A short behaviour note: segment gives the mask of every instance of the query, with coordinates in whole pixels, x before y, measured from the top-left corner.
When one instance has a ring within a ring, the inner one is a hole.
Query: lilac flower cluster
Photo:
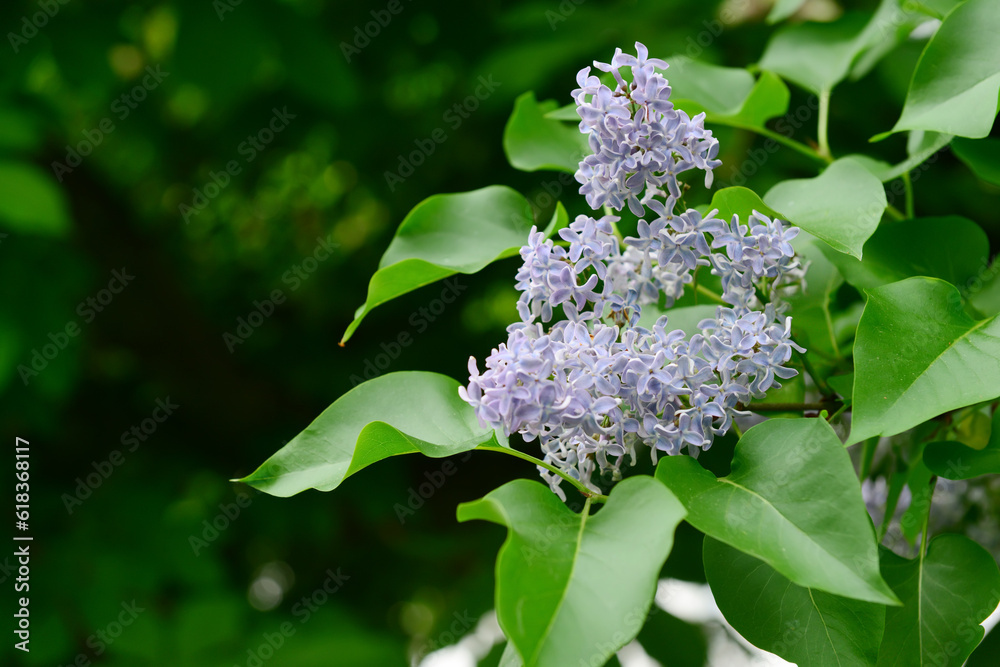
[[[592,153],[581,162],[575,177],[583,186],[580,191],[595,210],[605,205],[619,211],[626,201],[634,215],[644,216],[644,206],[649,206],[662,215],[682,196],[676,175],[693,168],[704,170],[706,188],[712,185],[712,169],[722,164],[716,158],[719,143],[704,126],[705,113],[690,118],[685,112],[675,109],[670,99],[671,89],[667,81],[656,69],[666,70],[668,64],[658,59],[649,59],[646,47],[636,42],[637,58],[617,49],[610,64],[595,62],[597,70],[611,73],[617,85],[613,91],[586,67],[577,74],[578,87],[572,94],[578,105],[581,132],[587,134]],[[630,70],[630,82],[622,74],[623,67]],[[654,197],[666,197],[665,203],[657,202]]]
[[[612,480],[620,479],[625,461],[635,464],[640,446],[650,447],[654,463],[658,454],[697,453],[710,447],[715,436],[726,433],[743,405],[797,373],[787,366],[793,350],[804,351],[790,340],[790,322],[782,296],[802,283],[804,271],[790,243],[798,231],[755,211],[745,225],[735,216],[728,222],[692,209],[676,213],[676,173],[694,167],[710,171],[717,146],[709,133],[685,130],[685,136],[700,136],[699,152],[678,149],[664,133],[659,135],[662,145],[645,152],[642,183],[627,176],[615,181],[618,209],[623,197],[647,208],[656,216],[638,221],[637,236],[621,238],[617,231],[618,216],[579,217],[560,232],[558,243],[533,228],[521,253],[523,263],[516,276],[520,321],[508,326],[508,340],[492,352],[481,375],[474,357],[469,363],[470,382],[459,391],[484,424],[540,442],[544,461],[597,492],[592,476],[598,470]],[[595,91],[604,116],[593,126],[594,106],[578,95],[583,130],[632,123],[639,134],[666,117],[687,119],[669,105],[669,86],[651,67],[666,64],[646,58],[646,49],[637,43],[638,59],[617,52],[611,68],[621,88],[625,85],[615,67],[630,65],[634,70],[629,101],[658,120],[638,122],[611,109],[611,97],[586,79],[589,68],[578,77]],[[693,335],[668,328],[669,314],[660,316],[650,328],[638,325],[644,307],[673,306],[701,270],[719,277],[722,291],[715,317],[701,321]],[[561,477],[540,466],[541,475],[562,498]],[[580,188],[594,207],[600,206],[589,196],[605,185],[594,185],[603,175]]]

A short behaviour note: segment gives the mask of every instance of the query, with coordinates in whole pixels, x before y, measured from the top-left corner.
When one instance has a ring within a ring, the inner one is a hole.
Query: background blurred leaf
[[[1000,139],[987,138],[976,140],[957,138],[952,143],[952,147],[957,157],[971,169],[978,177],[991,184],[1000,186]]]
[[[881,224],[865,244],[863,260],[828,250],[825,254],[849,283],[860,289],[869,289],[915,276],[939,278],[958,286],[975,276],[989,255],[989,240],[980,226],[969,220],[956,216],[938,218],[921,218],[903,221],[887,221]]]
[[[979,139],[988,135],[996,117],[1000,87],[1000,43],[994,38],[1000,31],[1000,14],[991,0],[968,0],[949,13],[923,52],[914,73],[901,116],[891,131],[875,136],[876,140],[902,130],[921,129]]]
[[[70,223],[64,193],[59,189],[51,176],[30,164],[6,161],[0,163],[0,225],[10,230],[20,233],[54,236],[64,236],[69,230]]]
[[[984,448],[978,449],[956,441],[935,442],[928,444],[924,450],[923,459],[928,468],[935,474],[947,479],[958,480],[969,479],[983,475],[1000,473],[1000,411],[996,411],[993,417],[989,440]]]

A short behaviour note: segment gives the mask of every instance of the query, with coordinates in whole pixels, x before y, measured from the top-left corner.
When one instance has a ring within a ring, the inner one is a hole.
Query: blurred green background
[[[416,510],[399,518],[414,489],[441,472],[441,461],[397,457],[350,479],[337,492],[277,500],[226,480],[247,474],[360,379],[384,371],[435,370],[464,380],[468,356],[485,357],[514,317],[514,259],[458,280],[456,302],[438,309],[441,286],[430,286],[373,311],[346,347],[337,345],[392,234],[409,209],[427,196],[501,183],[515,187],[538,204],[538,219],[548,220],[555,173],[519,173],[507,165],[500,138],[515,97],[528,90],[566,104],[578,69],[640,39],[659,57],[676,53],[737,67],[757,61],[773,28],[765,23],[768,0],[617,2],[558,0],[466,3],[191,0],[166,1],[52,0],[3,3],[0,55],[0,419],[10,448],[16,435],[31,442],[31,653],[23,656],[4,641],[1,661],[45,665],[402,665],[472,629],[469,621],[492,609],[493,561],[504,532],[495,526],[455,523],[455,507],[514,477],[536,477],[529,465],[483,453],[455,461],[458,470]],[[869,151],[894,163],[905,157],[905,137],[870,146],[867,137],[894,124],[922,41],[896,48],[866,79],[838,86],[830,115],[834,153]],[[980,221],[997,241],[996,190],[978,182],[947,152],[915,184],[922,215],[960,214]],[[807,159],[784,148],[747,184],[761,193],[779,179],[816,173]],[[723,148],[717,180],[727,183],[760,138],[717,127]],[[702,581],[699,543],[683,528],[666,575]],[[826,20],[876,2],[807,2],[802,17]],[[400,161],[436,135],[445,137],[400,183]],[[13,598],[12,548],[0,551],[3,598]],[[574,215],[586,204],[564,186],[563,201]],[[481,101],[473,97],[481,77],[499,85]],[[806,94],[794,89],[791,110],[806,104]],[[815,128],[803,127],[795,136],[807,142]],[[122,289],[114,271],[133,276]],[[156,401],[175,405],[167,417]]]

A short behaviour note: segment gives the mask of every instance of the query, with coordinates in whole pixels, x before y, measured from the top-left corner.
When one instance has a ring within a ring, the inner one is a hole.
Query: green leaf
[[[19,233],[52,236],[63,236],[69,231],[70,220],[63,192],[56,184],[52,177],[33,165],[26,163],[5,161],[0,163],[0,226]]]
[[[510,529],[498,556],[496,570],[496,608],[501,629],[518,650],[527,667],[601,664],[639,633],[654,596],[658,574],[671,549],[675,528],[684,516],[684,508],[666,488],[649,476],[636,476],[615,485],[605,506],[594,516],[573,513],[546,486],[534,481],[515,479],[479,500],[458,506],[458,520],[486,519]]]
[[[643,306],[638,325],[650,329],[662,315],[668,315],[668,324],[667,329],[671,331],[679,329],[684,331],[688,338],[699,331],[697,324],[706,318],[714,318],[716,311],[716,305],[699,305],[683,307],[676,307],[663,310],[653,304]]]
[[[885,606],[849,599],[796,585],[761,561],[710,537],[705,539],[703,556],[706,575],[717,604],[728,622],[745,638],[758,647],[799,665],[851,667],[868,667],[876,662],[883,631]]]
[[[875,14],[849,13],[834,22],[820,23],[810,22],[787,26],[776,32],[769,42],[759,65],[761,69],[770,70],[818,95],[830,91],[851,73],[856,79],[865,73],[903,38],[914,25],[913,19],[900,9],[897,0],[883,0]]]
[[[977,140],[965,139],[960,138],[953,141],[952,148],[956,156],[964,163],[981,179],[994,185],[1000,186],[1000,139],[985,138]]]
[[[973,138],[982,138],[988,135],[996,117],[1000,87],[1000,40],[995,39],[1000,32],[1000,15],[993,0],[969,0],[951,10],[925,48],[915,69],[900,119],[892,129],[873,138],[879,140],[893,133],[905,130],[927,130]]]
[[[956,285],[962,285],[975,275],[981,264],[989,254],[989,242],[986,233],[974,222],[957,215],[939,218],[924,218],[902,221],[887,221],[881,224],[864,246],[864,259],[860,260],[832,251],[825,253],[848,282],[859,289],[870,289],[915,276],[939,278]]]
[[[341,342],[348,341],[365,316],[379,305],[410,291],[458,273],[469,274],[476,273],[495,260],[514,256],[526,242],[531,227],[534,223],[530,205],[522,195],[504,186],[490,186],[471,192],[433,196],[419,203],[403,220],[370,282],[366,302],[358,309]],[[554,216],[544,231],[548,235],[566,222],[566,210],[558,203]]]
[[[896,604],[895,597],[878,573],[878,559],[873,529],[861,495],[860,485],[849,456],[829,424],[819,419],[769,420],[749,429],[736,445],[731,474],[719,480],[688,456],[666,456],[657,467],[656,477],[669,487],[688,510],[687,521],[701,531],[767,563],[796,584],[847,597],[886,604]]]
[[[703,627],[683,621],[654,605],[637,639],[639,643],[650,656],[669,667],[705,667],[708,657],[708,645]]]
[[[991,555],[970,539],[956,534],[944,534],[931,540],[925,557],[910,560],[904,559],[887,550],[882,551],[882,573],[903,602],[903,607],[887,609],[884,634],[877,667],[959,667],[983,638],[985,632],[979,624],[990,615],[1000,601],[1000,572]]]
[[[8,106],[0,102],[0,150],[13,152],[35,150],[41,143],[43,135],[39,118],[35,115],[21,109]]]
[[[909,157],[897,164],[873,170],[882,182],[887,182],[903,176],[929,160],[938,153],[953,140],[953,135],[933,132],[919,133],[924,135],[923,140],[919,145],[913,146],[912,150],[908,150]],[[863,156],[852,156],[853,159],[870,159]],[[916,133],[910,133],[912,137]]]
[[[459,383],[448,377],[430,372],[396,372],[386,374],[357,386],[339,398],[308,427],[268,459],[252,474],[239,480],[274,496],[287,497],[311,488],[327,491],[337,488],[346,478],[365,467],[391,456],[418,452],[433,458],[440,458],[470,450],[481,444],[499,445],[494,431],[480,426],[473,409],[458,396]]]
[[[947,411],[1000,396],[1000,322],[997,318],[975,321],[963,310],[961,296],[955,287],[937,279],[917,277],[871,289],[859,326],[854,349],[855,367],[852,428],[849,443],[855,443],[875,435],[890,436],[904,431]]]
[[[691,115],[705,111],[707,122],[749,129],[761,129],[769,119],[783,115],[787,112],[790,96],[787,85],[773,72],[762,72],[756,83],[747,70],[710,65],[682,57],[675,57],[667,74],[676,106]]]
[[[834,249],[861,259],[863,245],[875,230],[887,206],[885,192],[881,181],[859,163],[847,157],[834,162],[815,178],[789,180],[776,184],[764,197],[764,202],[783,213],[782,217],[823,240]]]
[[[960,442],[948,441],[929,443],[924,450],[924,461],[928,468],[936,474],[947,479],[957,480],[974,478],[983,475],[1000,473],[1000,409],[993,416],[989,440],[985,447],[978,449],[966,445]]]
[[[764,203],[756,193],[746,187],[729,187],[717,191],[714,195],[709,208],[718,210],[716,217],[728,223],[734,215],[738,215],[741,222],[746,224],[752,212],[756,211],[774,218],[783,218],[783,214],[779,213]]]
[[[533,92],[527,92],[517,98],[513,111],[505,127],[503,139],[504,150],[511,165],[522,171],[533,171],[547,169],[575,173],[582,157],[590,153],[586,135],[582,134],[577,126],[548,118],[545,114],[556,109],[557,103],[553,100],[537,103]]]
[[[807,267],[804,291],[786,297],[793,311],[792,332],[795,341],[807,349],[806,355],[822,377],[832,371],[837,359],[841,356],[857,322],[853,309],[835,310],[831,308],[833,297],[844,281],[836,267],[827,259],[825,251],[839,255],[823,242],[806,232],[802,232],[792,241],[796,253]]]

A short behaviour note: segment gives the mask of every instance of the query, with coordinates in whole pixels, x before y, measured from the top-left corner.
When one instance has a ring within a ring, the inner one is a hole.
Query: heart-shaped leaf
[[[926,446],[923,457],[924,463],[936,474],[947,479],[957,480],[974,478],[983,475],[1000,473],[1000,409],[993,416],[989,440],[986,446],[981,449],[972,448],[960,442],[946,441],[931,443]]]
[[[713,196],[709,209],[718,209],[716,217],[728,223],[733,215],[737,215],[742,223],[746,224],[752,212],[756,211],[774,218],[783,219],[783,215],[770,207],[753,191],[744,187],[729,187],[717,191]]]
[[[449,377],[430,372],[397,372],[386,374],[357,386],[339,398],[308,427],[268,459],[252,474],[239,480],[274,496],[287,497],[311,488],[326,491],[333,490],[358,470],[388,457],[410,453],[420,453],[433,458],[445,457],[470,450],[481,444],[499,445],[494,431],[480,426],[474,410],[458,396],[459,383]]]
[[[882,573],[903,603],[903,607],[886,609],[885,628],[877,667],[960,667],[982,639],[984,631],[980,623],[992,613],[1000,601],[1000,572],[991,555],[972,540],[958,534],[944,534],[930,541],[926,554],[911,560],[902,558],[887,550],[882,551]]]
[[[966,0],[950,12],[925,48],[915,69],[900,119],[890,131],[876,136],[873,140],[879,140],[893,133],[906,130],[927,130],[979,139],[988,135],[996,118],[1000,85],[1000,41],[996,37],[1000,32],[1000,16],[994,0]]]
[[[786,219],[826,242],[834,249],[861,259],[863,246],[875,230],[887,206],[887,202],[882,182],[860,163],[847,157],[834,162],[815,178],[789,180],[776,184],[764,197],[764,202],[782,213]]]
[[[649,476],[636,476],[615,485],[606,504],[595,516],[573,513],[542,483],[515,479],[474,502],[459,505],[458,520],[482,519],[508,527],[508,536],[499,553],[496,568],[496,606],[499,624],[527,667],[603,664],[620,648],[633,639],[640,630],[654,596],[658,574],[671,549],[675,528],[684,516],[683,506],[664,486]]]
[[[690,115],[706,112],[706,122],[750,129],[762,128],[769,119],[783,115],[787,112],[790,95],[787,87],[776,74],[764,71],[756,81],[746,69],[724,67],[703,63],[679,55],[668,59],[670,66],[667,75],[672,91],[671,96],[676,107],[682,109]]]
[[[366,302],[357,311],[353,320],[343,335],[342,344],[350,338],[365,316],[377,306],[408,292],[458,273],[469,274],[476,273],[494,261],[515,255],[527,241],[530,228],[534,223],[531,206],[522,195],[505,186],[490,186],[471,192],[433,196],[421,202],[404,219],[379,264],[379,268],[370,280]],[[566,223],[566,213],[560,202],[545,231],[547,235]]]
[[[812,22],[790,25],[776,32],[769,42],[760,62],[760,68],[774,72],[816,94],[828,93],[850,74],[858,78],[871,69],[874,64],[908,34],[916,22],[908,13],[901,10],[897,0],[883,0],[875,14],[848,13],[836,21],[822,23]]]
[[[849,457],[830,425],[819,419],[769,420],[748,430],[737,444],[729,476],[717,479],[689,456],[672,456],[661,459],[655,476],[670,488],[688,510],[687,521],[702,532],[759,559],[799,585],[847,597],[886,604],[898,603],[880,576],[874,532],[861,495],[860,485]]]
[[[545,117],[548,112],[555,110],[557,104],[553,99],[539,103],[532,92],[527,92],[517,98],[513,111],[505,127],[503,138],[504,150],[511,165],[522,171],[534,171],[545,169],[576,173],[581,158],[591,153],[586,136],[580,132],[576,124],[572,125]],[[574,119],[579,123],[579,115]]]
[[[705,540],[703,551],[705,573],[719,608],[732,626],[751,643],[798,665],[836,665],[840,667],[868,667],[876,662],[882,637],[885,615],[885,606],[849,599],[796,585],[765,563],[708,536]]]
[[[947,411],[1000,396],[1000,320],[993,318],[977,321],[963,311],[961,295],[954,286],[937,279],[917,277],[886,285],[870,291],[859,325],[854,349],[855,367],[852,427],[849,443],[855,443],[876,435],[890,436],[904,431]]]

